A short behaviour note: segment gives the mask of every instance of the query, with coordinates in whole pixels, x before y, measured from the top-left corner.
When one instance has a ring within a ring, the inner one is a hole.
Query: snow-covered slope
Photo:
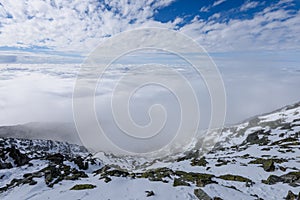
[[[300,199],[300,102],[265,115],[255,117],[240,124],[224,128],[219,138],[212,132],[204,141],[213,138],[218,138],[218,143],[212,150],[204,155],[200,153],[197,144],[194,149],[175,156],[168,160],[158,160],[148,163],[144,159],[135,160],[129,157],[119,158],[102,153],[100,159],[96,159],[82,147],[65,143],[42,140],[0,139],[0,199],[128,199],[275,199]],[[134,169],[134,162],[139,163],[140,168]]]

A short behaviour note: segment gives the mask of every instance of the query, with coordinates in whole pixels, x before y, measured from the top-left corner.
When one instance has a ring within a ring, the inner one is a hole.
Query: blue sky
[[[14,54],[19,56],[25,52],[32,54],[47,54],[70,57],[86,55],[105,39],[123,31],[145,27],[161,27],[176,30],[190,36],[211,53],[262,51],[299,51],[300,43],[300,0],[277,0],[255,1],[243,0],[239,1],[233,0],[164,0],[160,1],[150,0],[133,1],[123,0],[93,0],[83,1],[61,0],[20,0],[14,1],[0,0],[0,49],[2,56]]]

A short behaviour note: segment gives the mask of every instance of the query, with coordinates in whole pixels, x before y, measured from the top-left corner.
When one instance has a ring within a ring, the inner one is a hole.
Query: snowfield
[[[89,154],[83,147],[66,143],[43,140],[10,139],[6,138],[0,139],[0,200],[29,199],[55,199],[59,200],[88,199],[180,199],[272,199],[300,199],[300,102],[265,115],[256,117],[240,124],[224,128],[216,146],[203,156],[199,151],[199,147],[195,146],[192,150],[175,156],[175,161],[161,159],[150,163],[145,160],[137,160],[139,164],[143,163],[143,168],[133,168],[134,158],[129,157],[119,158],[102,153],[101,159],[96,158]],[[205,139],[213,137],[212,134]]]

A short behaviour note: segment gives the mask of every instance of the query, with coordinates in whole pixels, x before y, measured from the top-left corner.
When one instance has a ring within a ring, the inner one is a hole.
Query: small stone
[[[105,177],[104,180],[105,183],[107,183],[113,180],[109,177]]]
[[[147,197],[154,196],[156,194],[152,191],[146,191],[145,190],[146,194]]]
[[[285,167],[279,166],[279,168],[280,170],[285,172],[287,168]]]
[[[222,198],[218,197],[214,197],[213,200],[224,200]]]

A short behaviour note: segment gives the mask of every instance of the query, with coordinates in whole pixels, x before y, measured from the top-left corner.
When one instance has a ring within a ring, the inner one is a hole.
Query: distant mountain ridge
[[[82,144],[78,135],[74,124],[73,123],[41,122],[33,122],[21,125],[9,126],[4,126],[0,127],[0,137],[6,138],[10,138],[33,139],[38,139],[51,140],[71,143],[72,144],[77,144],[81,145]]]

